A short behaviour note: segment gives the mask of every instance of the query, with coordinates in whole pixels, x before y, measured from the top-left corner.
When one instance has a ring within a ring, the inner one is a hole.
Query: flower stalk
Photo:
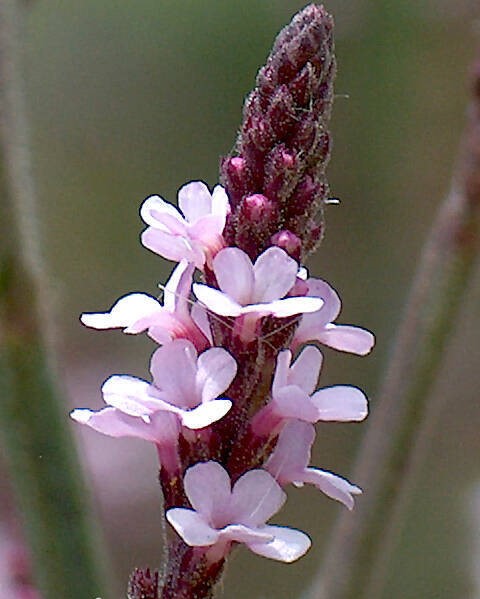
[[[48,347],[48,299],[45,291],[46,281],[39,238],[36,199],[30,168],[22,86],[19,73],[18,49],[23,5],[13,0],[0,0],[0,125],[1,135],[0,210],[0,429],[19,512],[31,550],[36,584],[43,597],[68,597],[82,599],[99,596],[102,591],[99,574],[98,539],[92,535],[92,527],[87,515],[79,465],[67,427],[55,383],[55,376]]]

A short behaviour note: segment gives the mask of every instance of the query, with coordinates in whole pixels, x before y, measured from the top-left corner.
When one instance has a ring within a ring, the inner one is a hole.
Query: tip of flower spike
[[[333,83],[336,70],[333,46],[333,19],[321,5],[310,4],[296,15],[291,22],[280,32],[264,67],[260,69],[256,81],[256,87],[246,99],[243,120],[236,146],[236,156],[225,158],[221,164],[221,177],[232,200],[232,217],[225,231],[225,242],[243,249],[253,259],[266,249],[279,228],[287,229],[299,239],[300,248],[294,251],[302,260],[318,245],[322,236],[322,208],[328,196],[328,185],[325,178],[325,170],[330,157],[331,141],[328,125],[333,99]],[[272,217],[259,220],[250,218],[249,211],[242,209],[244,199],[257,194],[267,197],[272,205]]]

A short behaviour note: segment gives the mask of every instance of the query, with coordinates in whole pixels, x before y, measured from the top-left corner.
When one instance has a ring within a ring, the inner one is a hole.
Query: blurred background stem
[[[473,98],[467,127],[450,193],[440,208],[424,248],[383,384],[373,407],[368,431],[352,478],[366,490],[354,514],[342,514],[334,531],[321,577],[317,582],[315,596],[324,599],[378,599],[382,597],[391,554],[399,535],[408,498],[427,444],[426,440],[438,407],[436,398],[430,394],[441,367],[445,349],[453,332],[464,294],[474,273],[479,249],[480,191],[480,64],[474,73]]]
[[[28,149],[28,136],[25,121],[24,99],[19,71],[19,42],[25,3],[13,0],[0,0],[0,124],[1,128],[0,211],[0,432],[16,497],[16,502],[31,550],[36,583],[43,598],[93,599],[102,596],[103,589],[99,581],[98,539],[86,514],[86,502],[82,487],[82,475],[67,425],[68,405],[62,402],[56,389],[55,372],[49,350],[51,307],[39,238],[37,208]]]

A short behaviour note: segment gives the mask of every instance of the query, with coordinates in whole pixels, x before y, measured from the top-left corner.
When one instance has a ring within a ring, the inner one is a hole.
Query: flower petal
[[[250,470],[238,479],[233,488],[232,495],[231,512],[230,517],[232,522],[241,523],[254,528],[264,524],[270,517],[280,510],[286,499],[286,495],[272,476],[264,470]]]
[[[213,339],[209,320],[208,315],[206,310],[199,302],[195,302],[191,309],[191,315],[192,319],[211,345],[213,345]]]
[[[255,553],[269,558],[289,563],[295,561],[306,553],[311,545],[311,540],[306,534],[298,530],[286,527],[272,526],[269,525],[262,528],[263,531],[270,533],[274,536],[274,540],[269,543],[248,544],[249,549]]]
[[[99,313],[85,313],[81,315],[80,320],[86,326],[97,329],[126,328],[130,326],[141,318],[148,316],[162,310],[161,304],[154,298],[146,294],[140,293],[132,293],[121,298],[113,305],[109,312]]]
[[[167,283],[163,288],[164,294],[164,308],[170,312],[176,312],[188,317],[189,313],[190,302],[188,301],[190,293],[194,269],[194,265],[183,259],[173,270]]]
[[[186,339],[176,339],[156,350],[152,357],[150,368],[155,385],[162,393],[162,397],[173,405],[184,408],[196,407],[201,399],[197,391],[196,384],[197,362],[197,352],[192,342]]]
[[[164,225],[159,222],[158,217],[166,214],[179,222],[183,222],[184,220],[182,216],[176,207],[159,196],[154,195],[147,198],[143,203],[140,210],[140,215],[143,221],[149,226],[165,230]]]
[[[260,304],[254,305],[265,309],[271,314],[279,318],[284,318],[289,316],[318,311],[322,304],[322,300],[319,298],[307,297],[301,296],[303,297],[290,297],[274,301],[267,304]]]
[[[324,305],[319,313],[315,315],[318,323],[322,322],[324,324],[332,322],[338,317],[341,309],[341,301],[339,296],[335,290],[325,281],[320,279],[310,278],[307,280],[308,288],[308,296],[313,297],[319,297],[324,300]]]
[[[233,247],[229,247],[218,252],[213,261],[213,267],[219,287],[222,291],[239,304],[244,306],[253,302],[253,295],[255,282],[254,271],[251,261],[247,254],[238,248]]]
[[[302,478],[302,482],[309,483],[314,485],[329,497],[334,499],[342,503],[351,511],[354,506],[354,499],[353,495],[361,494],[362,490],[345,479],[328,471],[312,468],[307,468]]]
[[[264,466],[273,477],[282,484],[285,484],[297,480],[296,476],[304,471],[310,461],[311,447],[315,438],[315,430],[312,424],[296,420],[291,420],[284,428],[280,434],[274,451]]]
[[[228,196],[224,188],[220,185],[216,185],[213,190],[212,195],[212,214],[222,216],[226,219],[226,215],[230,213],[230,205]]]
[[[148,414],[152,411],[151,406],[156,400],[151,394],[151,386],[148,382],[138,378],[127,375],[115,375],[108,378],[102,386],[102,392],[105,403],[114,406],[126,414],[134,416],[140,416]]]
[[[171,508],[166,513],[166,517],[168,521],[188,546],[210,546],[216,543],[219,537],[218,531],[208,525],[202,516],[195,511],[187,508]]]
[[[238,316],[242,313],[242,309],[241,305],[224,293],[219,290],[203,284],[194,283],[192,287],[195,295],[200,302],[208,309],[212,312],[221,316],[230,316],[234,317]]]
[[[212,200],[210,192],[206,184],[200,181],[193,181],[181,187],[178,193],[178,204],[180,209],[189,223],[193,223],[203,216],[211,214],[212,208]]]
[[[307,346],[300,353],[291,367],[288,378],[289,384],[298,386],[309,395],[313,393],[317,385],[323,359],[322,353],[315,346]]]
[[[337,350],[361,355],[365,355],[369,353],[375,344],[375,337],[371,332],[365,329],[358,327],[346,325],[339,325],[329,324],[318,334],[314,337],[309,336],[309,340],[317,340],[325,345]]]
[[[311,399],[303,390],[296,386],[286,386],[275,392],[272,400],[275,405],[275,412],[284,419],[288,419],[301,420],[307,422],[317,422],[319,418],[319,408],[313,403]]]
[[[237,364],[235,359],[224,348],[216,347],[207,350],[200,355],[198,359],[198,367],[196,379],[197,383],[197,388],[201,389],[202,402],[207,402],[218,397],[221,394],[229,387],[235,376],[237,371]]]
[[[285,251],[278,247],[274,246],[264,251],[257,259],[253,268],[255,281],[254,286],[254,293],[250,303],[266,303],[282,298],[288,293],[295,283],[298,267],[297,262],[290,257]]]
[[[113,407],[108,407],[96,412],[86,409],[76,409],[70,414],[73,420],[86,425],[100,433],[114,437],[131,437],[143,439],[158,444],[163,444],[174,443],[178,435],[178,428],[175,424],[175,420],[171,420],[168,416],[165,418],[163,414],[151,421],[147,422],[141,418],[126,414]]]
[[[169,260],[180,262],[183,258],[193,263],[199,268],[204,265],[205,257],[202,249],[186,237],[172,235],[172,234],[149,227],[141,234],[141,241],[144,247]]]
[[[318,419],[324,421],[361,421],[366,418],[368,411],[368,404],[367,399],[361,390],[355,387],[338,385],[319,390],[311,398],[311,399],[318,411]]]
[[[209,461],[202,463],[198,463],[187,469],[184,478],[184,484],[185,492],[193,508],[205,517],[206,521],[213,523],[215,517],[218,520],[225,515],[228,509],[231,497],[231,481],[228,472],[218,463],[214,461]]]
[[[230,541],[234,541],[247,544],[252,543],[264,543],[272,541],[275,538],[270,534],[261,530],[240,524],[233,524],[227,526],[220,531],[220,535],[222,539],[227,539]]]
[[[182,424],[186,427],[195,430],[204,428],[221,419],[232,408],[232,402],[227,399],[219,399],[206,402],[191,410],[181,410],[178,414],[182,420]]]

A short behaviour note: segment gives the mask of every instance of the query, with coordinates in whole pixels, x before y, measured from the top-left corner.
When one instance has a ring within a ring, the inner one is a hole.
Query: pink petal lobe
[[[303,390],[296,386],[286,386],[276,392],[272,400],[275,405],[275,412],[283,418],[288,419],[301,420],[307,422],[317,422],[318,418],[319,410],[308,395]]]
[[[198,404],[199,399],[196,389],[197,351],[191,341],[184,339],[176,339],[156,350],[152,356],[150,368],[156,388],[161,390],[165,399],[174,405],[181,407],[192,407]]]
[[[231,496],[231,484],[230,477],[227,472],[219,463],[212,461],[202,463],[198,463],[187,470],[184,477],[184,486],[186,494],[193,508],[203,515],[208,522],[212,523],[216,516],[223,515],[228,508]]]
[[[294,285],[298,269],[298,265],[296,261],[289,257],[285,251],[277,247],[270,247],[258,257],[253,268],[255,280],[254,293],[251,303],[265,303],[274,301],[284,297]]]
[[[202,429],[221,419],[232,408],[232,401],[225,399],[219,399],[206,402],[191,410],[183,410],[178,413],[184,426],[193,430]]]
[[[168,281],[163,289],[164,293],[164,297],[163,301],[165,309],[172,313],[177,312],[184,316],[188,317],[190,304],[188,300],[190,293],[194,269],[194,265],[183,259],[173,270]]]
[[[80,320],[86,326],[97,329],[125,328],[130,326],[141,318],[157,312],[162,309],[160,303],[155,299],[147,294],[137,293],[133,293],[120,298],[112,307],[109,312],[101,313],[86,313],[82,314]]]
[[[195,295],[200,302],[210,311],[221,316],[239,316],[242,312],[242,307],[234,300],[224,293],[217,289],[215,289],[203,284],[194,283],[192,287]]]
[[[226,217],[226,215],[230,213],[230,205],[228,196],[224,188],[220,185],[216,185],[213,190],[212,195],[212,214],[221,216]]]
[[[186,237],[176,236],[166,232],[154,229],[150,227],[145,230],[141,236],[141,241],[144,247],[169,260],[179,262],[184,259],[194,263],[197,267],[202,268],[204,261],[204,255],[200,248],[194,246]]]
[[[134,416],[140,416],[150,413],[149,405],[154,399],[151,395],[151,386],[147,381],[126,375],[115,375],[108,378],[104,383],[101,390],[106,403],[114,406],[126,414]]]
[[[350,483],[345,479],[327,471],[314,468],[307,468],[301,481],[312,484],[329,497],[338,501],[345,505],[350,511],[354,506],[354,500],[353,495],[357,495],[362,493],[360,488]]]
[[[283,350],[279,352],[277,357],[276,366],[274,377],[272,385],[272,389],[274,393],[279,389],[288,385],[289,379],[289,371],[292,358],[292,352],[289,350]]]
[[[308,313],[318,311],[322,304],[322,299],[310,297],[305,297],[289,297],[271,302],[267,304],[261,304],[258,306],[263,306],[273,315],[279,318],[283,318],[294,315]]]
[[[202,181],[194,181],[183,186],[178,193],[178,201],[179,207],[188,222],[193,223],[200,218],[211,213],[211,195],[207,186]]]
[[[366,418],[368,411],[368,403],[366,398],[362,391],[356,387],[339,385],[319,390],[311,398],[311,399],[318,411],[319,420],[326,421],[361,421]]]
[[[172,430],[171,423],[167,420],[162,422],[159,418],[153,425],[144,421],[140,418],[126,414],[115,408],[108,407],[96,412],[84,409],[80,409],[74,410],[71,414],[72,419],[80,423],[85,424],[96,431],[109,436],[116,437],[132,437],[141,439],[160,444],[167,442],[173,443],[178,433]]]
[[[195,302],[191,309],[191,317],[192,319],[208,341],[210,345],[213,345],[213,339],[209,320],[208,315],[206,310],[199,302]]]
[[[320,279],[311,278],[307,280],[308,288],[308,296],[316,297],[320,297],[324,302],[321,312],[315,315],[318,323],[326,324],[334,321],[339,315],[341,308],[341,301],[339,296],[335,290],[325,281]]]
[[[269,543],[248,544],[249,549],[255,553],[266,557],[287,563],[293,562],[305,554],[311,546],[311,541],[305,533],[291,528],[275,526],[266,526],[261,530],[270,533],[274,536],[274,540]]]
[[[232,299],[240,305],[246,305],[252,303],[255,280],[252,264],[247,254],[238,248],[230,247],[222,250],[216,255],[213,261],[213,267],[220,289]]]
[[[363,356],[369,353],[372,349],[375,343],[375,337],[371,332],[365,329],[358,327],[346,325],[337,325],[329,324],[314,338],[318,341],[334,349]]]
[[[146,199],[143,203],[140,210],[140,215],[142,219],[147,225],[158,228],[159,227],[163,229],[163,225],[159,222],[158,217],[166,214],[177,221],[182,222],[183,218],[176,207],[162,199],[161,197],[154,195]]]
[[[306,346],[298,356],[290,369],[289,376],[289,384],[296,385],[305,391],[309,396],[313,393],[317,385],[323,359],[322,353],[315,346]]]
[[[315,438],[315,430],[312,424],[297,420],[293,420],[288,423],[280,434],[274,451],[264,466],[271,475],[281,483],[287,483],[296,480],[295,475],[302,473],[307,466],[310,460],[311,447]]]
[[[263,524],[282,507],[286,499],[286,495],[278,484],[270,474],[264,470],[250,470],[238,479],[233,488],[232,494],[231,515],[232,521],[237,522],[253,527],[257,527]]]
[[[207,350],[198,357],[197,388],[201,389],[202,402],[206,402],[216,398],[228,389],[236,374],[237,370],[237,365],[235,359],[223,348],[216,347]]]
[[[265,531],[239,524],[233,524],[227,526],[220,531],[220,535],[222,539],[227,539],[230,541],[234,541],[247,544],[252,543],[267,543],[273,540],[273,536]]]
[[[168,521],[188,546],[209,546],[215,544],[219,538],[219,532],[213,528],[195,511],[185,508],[172,508],[167,511],[166,516]]]

